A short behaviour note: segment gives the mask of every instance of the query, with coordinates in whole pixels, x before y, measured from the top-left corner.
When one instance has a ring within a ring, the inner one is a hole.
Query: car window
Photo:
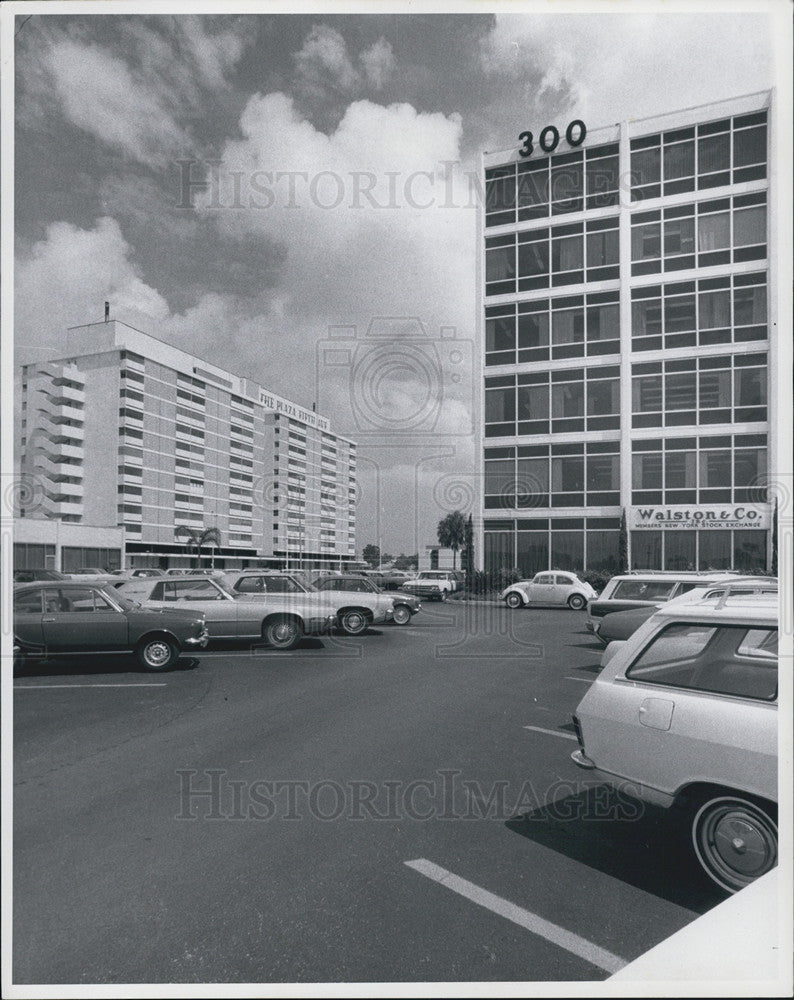
[[[266,589],[262,576],[253,576],[251,577],[242,577],[238,579],[234,586],[235,590],[241,593],[263,593]]]
[[[266,589],[269,593],[298,593],[302,592],[302,588],[298,585],[296,581],[286,577],[269,577],[265,579]]]
[[[533,583],[543,585],[552,585],[554,582],[554,575],[546,573],[547,574],[539,574],[534,577]]]
[[[668,600],[672,597],[677,581],[665,581],[659,580],[647,581],[632,579],[621,581],[610,596],[615,599],[628,600]]]
[[[570,577],[563,575],[555,575],[555,581],[557,585],[563,585],[568,586],[572,585],[574,581]]]
[[[777,696],[777,629],[772,627],[753,628],[739,625],[717,625],[701,623],[674,623],[659,632],[627,671],[627,677],[649,683],[688,688],[709,692],[770,701]]]
[[[14,612],[33,614],[42,612],[42,593],[39,589],[20,593],[14,594]]]
[[[157,585],[155,592],[159,591],[162,596],[152,597],[156,600],[171,601],[202,601],[223,600],[223,594],[217,586],[211,580],[189,580],[183,581],[173,580]]]
[[[50,613],[81,613],[114,610],[100,593],[90,588],[71,588],[67,590],[45,590],[45,612]]]

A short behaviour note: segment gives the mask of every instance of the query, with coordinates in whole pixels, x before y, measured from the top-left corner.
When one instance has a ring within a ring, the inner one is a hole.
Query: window
[[[619,178],[619,168],[618,147],[616,143],[605,146],[588,148],[585,152],[586,205],[588,209],[605,207],[618,204]]]
[[[558,227],[552,231],[551,252],[551,262],[552,286],[581,283],[584,279],[583,268],[583,246],[582,225],[569,227]]]
[[[493,365],[509,363],[515,363],[516,336],[516,321],[512,306],[509,315],[493,315],[489,318],[486,310],[486,365]]]
[[[516,170],[515,165],[486,170],[486,226],[492,226],[513,223],[515,219],[516,189]]]
[[[777,629],[767,627],[750,629],[745,626],[690,623],[674,623],[659,632],[626,672],[629,678],[646,683],[700,690],[720,694],[771,701],[777,697]]]
[[[158,601],[213,601],[226,599],[224,593],[211,580],[205,581],[170,581],[157,584],[152,594],[152,599]]]
[[[583,153],[578,151],[553,157],[551,161],[551,207],[552,215],[583,210]]]
[[[486,295],[495,295],[515,292],[515,236],[512,234],[505,236],[486,238]]]
[[[671,599],[677,582],[660,580],[651,581],[639,579],[620,580],[610,598],[617,600],[665,601]]]
[[[519,221],[526,221],[530,219],[549,216],[549,171],[548,162],[542,161],[520,163],[517,172],[517,191],[518,217]]]
[[[661,194],[661,158],[660,135],[654,135],[630,140],[631,158],[631,195],[633,200],[646,200],[650,198],[658,198]]]
[[[91,588],[53,589],[44,590],[44,599],[45,613],[66,613],[71,614],[107,611],[115,611],[108,601],[97,591]]]
[[[42,600],[42,594],[41,590],[32,590],[14,594],[14,614],[41,614],[43,609]]]

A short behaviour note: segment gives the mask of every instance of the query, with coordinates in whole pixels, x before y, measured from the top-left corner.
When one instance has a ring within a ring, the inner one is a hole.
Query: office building
[[[775,146],[772,131],[772,93],[767,92],[596,129],[581,121],[524,132],[512,149],[482,156],[486,191],[482,223],[479,319],[483,342],[482,515],[477,549],[488,568],[517,566],[525,576],[549,568],[614,570],[620,563],[622,515],[630,567],[655,569],[764,568],[770,564],[772,538],[768,472],[776,467],[776,229],[773,217]]]

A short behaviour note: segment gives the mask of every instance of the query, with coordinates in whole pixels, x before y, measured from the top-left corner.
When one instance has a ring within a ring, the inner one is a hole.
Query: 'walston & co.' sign
[[[646,506],[629,508],[630,529],[634,530],[641,529],[759,529],[768,530],[771,524],[770,505],[736,504],[715,504],[708,506]]]

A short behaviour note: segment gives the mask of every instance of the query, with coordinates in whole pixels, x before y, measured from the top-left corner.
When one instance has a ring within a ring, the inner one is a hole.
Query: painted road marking
[[[572,676],[568,676],[564,679],[571,681],[576,681],[582,683],[586,683],[589,685],[593,683],[594,678],[576,677]]]
[[[407,866],[469,900],[503,917],[613,975],[628,964],[626,960],[559,926],[468,881],[425,859],[404,862]]]
[[[566,733],[558,731],[530,725],[522,727],[525,729],[571,740],[578,742],[577,737],[573,734]]]
[[[92,684],[69,684],[35,685],[31,684],[21,685],[14,685],[14,690],[29,690],[33,689],[37,690],[58,689],[97,688],[134,688],[144,687],[148,688],[157,687],[164,687],[168,685],[164,683],[150,683]]]

